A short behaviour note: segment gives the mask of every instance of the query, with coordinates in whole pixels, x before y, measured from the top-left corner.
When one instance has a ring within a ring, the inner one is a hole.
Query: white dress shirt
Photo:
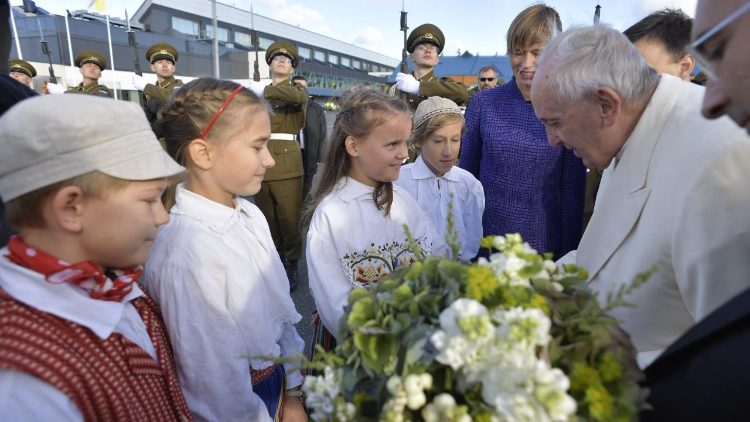
[[[392,272],[396,267],[414,262],[414,257],[408,246],[404,225],[408,226],[412,234],[426,255],[440,251],[442,246],[435,240],[435,231],[430,220],[408,193],[397,186],[393,185],[393,200],[388,217],[376,207],[372,197],[373,188],[345,176],[337,183],[332,192],[321,201],[314,212],[307,236],[306,253],[309,283],[321,321],[329,332],[336,336],[339,321],[343,315],[349,292],[354,288],[365,286]]]
[[[0,287],[7,293],[18,301],[42,311],[73,322],[89,329],[104,341],[113,333],[119,333],[140,347],[157,361],[157,355],[144,323],[131,301],[144,295],[136,284],[122,302],[103,301],[90,298],[84,290],[70,284],[55,284],[47,282],[42,274],[13,263],[6,258],[9,253],[6,247],[0,250]],[[0,369],[0,421],[40,421],[44,420],[65,421],[82,421],[83,417],[75,403],[66,395],[51,385],[31,375],[7,369]]]
[[[437,176],[426,166],[421,154],[414,163],[403,166],[396,184],[410,193],[432,221],[441,239],[445,239],[448,229],[447,224],[448,220],[449,204],[452,197],[453,205],[454,229],[458,235],[457,241],[460,246],[459,259],[469,261],[477,255],[483,231],[482,220],[485,204],[484,190],[481,184],[470,172],[455,166],[441,177]]]
[[[146,287],[159,304],[173,347],[180,381],[188,404],[197,419],[211,421],[270,420],[265,404],[252,390],[250,369],[261,370],[273,364],[262,357],[295,357],[303,351],[304,343],[293,325],[301,319],[291,299],[286,273],[274,246],[266,220],[258,208],[244,199],[235,198],[235,208],[230,208],[189,191],[179,184],[176,195],[176,204],[170,211],[170,222],[162,227],[146,266],[144,281]],[[287,389],[300,385],[303,377],[294,364],[287,364]]]

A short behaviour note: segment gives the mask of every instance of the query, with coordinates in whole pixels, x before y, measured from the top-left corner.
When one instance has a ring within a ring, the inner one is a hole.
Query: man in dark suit
[[[312,180],[322,162],[327,135],[327,124],[323,107],[318,103],[309,98],[307,105],[306,121],[302,133],[301,139],[304,173],[303,198],[307,198],[312,188]],[[308,87],[305,76],[297,75],[291,79],[297,84]]]
[[[646,385],[651,391],[648,401],[654,409],[642,412],[641,421],[750,421],[750,403],[748,391],[750,384],[750,288],[728,301],[689,330],[665,350],[661,356],[646,368]],[[692,49],[702,69],[710,75],[704,96],[702,114],[709,119],[727,115],[750,132],[750,82],[744,73],[750,66],[750,52],[745,45],[750,36],[750,2],[743,0],[699,0],[693,29],[694,39]],[[722,289],[722,279],[717,279],[713,289]]]

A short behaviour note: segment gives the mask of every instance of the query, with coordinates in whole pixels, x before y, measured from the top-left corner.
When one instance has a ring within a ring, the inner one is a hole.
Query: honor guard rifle
[[[57,79],[54,73],[51,57],[51,53],[49,49],[48,44],[44,37],[42,29],[38,19],[37,20],[37,24],[39,29],[40,37],[40,41],[43,54],[47,56],[49,65],[49,82],[57,84]]]
[[[251,35],[251,43],[255,51],[254,71],[253,78],[254,81],[258,82],[260,81],[259,62],[259,39],[256,31],[254,25],[254,15],[252,1],[250,5],[251,11],[251,27],[250,31]]]
[[[127,25],[127,30],[128,42],[129,46],[133,48],[134,54],[134,73],[139,76],[142,76],[142,71],[139,58],[137,47],[137,43],[134,30],[132,30],[129,19],[128,14],[126,9],[125,13]],[[145,94],[142,91],[138,90],[139,96],[139,101],[142,108],[145,108],[146,104]]]
[[[408,29],[407,20],[407,13],[405,10],[405,0],[402,3],[402,9],[400,15],[400,30],[403,31],[403,39],[402,60],[400,66],[400,73],[408,73],[407,56],[407,33]]]

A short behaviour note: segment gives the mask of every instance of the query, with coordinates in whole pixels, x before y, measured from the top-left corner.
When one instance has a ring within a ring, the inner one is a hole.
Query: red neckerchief
[[[139,279],[143,271],[141,265],[127,270],[116,269],[110,270],[114,275],[114,280],[106,276],[97,265],[90,261],[84,261],[73,264],[68,263],[30,246],[18,235],[14,235],[9,241],[7,246],[10,253],[7,258],[14,263],[44,275],[47,281],[54,284],[70,283],[86,291],[92,299],[119,302],[132,291],[133,283]]]

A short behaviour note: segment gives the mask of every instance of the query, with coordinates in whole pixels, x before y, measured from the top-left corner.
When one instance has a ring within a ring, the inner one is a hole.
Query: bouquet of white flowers
[[[557,265],[546,255],[539,255],[516,235],[484,238],[482,245],[496,252],[472,265],[431,257],[398,270],[370,288],[351,291],[346,317],[342,322],[335,351],[317,353],[315,361],[323,374],[307,377],[304,387],[312,421],[566,421],[579,419],[603,421],[636,419],[644,397],[637,382],[643,377],[635,361],[635,352],[628,338],[585,285],[586,271],[574,265]],[[623,290],[607,303],[622,305]],[[634,287],[646,278],[633,282]]]

